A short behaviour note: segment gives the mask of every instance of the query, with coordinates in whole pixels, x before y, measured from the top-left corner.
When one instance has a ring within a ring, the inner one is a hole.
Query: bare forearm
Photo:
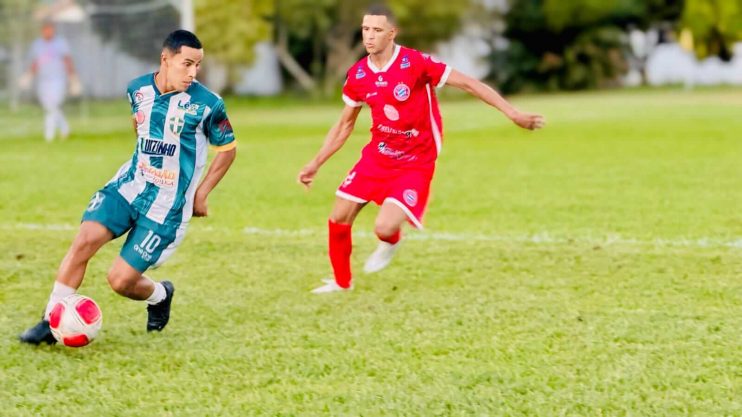
[[[451,85],[464,91],[478,98],[484,102],[496,108],[503,113],[519,127],[531,130],[538,129],[545,125],[545,120],[542,115],[520,112],[492,88],[480,81],[467,76],[453,69],[445,84]]]
[[[517,112],[515,108],[496,91],[491,87],[480,81],[471,78],[464,86],[463,89],[470,94],[478,98],[484,102],[496,108],[506,115],[507,117],[512,119]]]
[[[315,157],[313,158],[312,162],[319,166],[323,165],[327,160],[343,146],[352,132],[354,127],[354,123],[345,123],[339,122],[330,129],[322,146]]]
[[[208,195],[216,186],[224,176],[232,164],[236,156],[236,149],[232,149],[228,151],[218,153],[212,162],[205,177],[197,189],[197,194]]]

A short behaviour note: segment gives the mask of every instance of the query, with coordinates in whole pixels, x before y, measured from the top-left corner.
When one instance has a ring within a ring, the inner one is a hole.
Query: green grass
[[[84,349],[21,346],[14,337],[34,322],[45,305],[55,272],[89,198],[130,154],[133,146],[125,102],[95,104],[84,119],[72,108],[75,136],[65,143],[43,144],[38,109],[0,117],[9,132],[0,141],[0,305],[0,416],[326,416],[741,416],[742,407],[742,90],[684,92],[664,90],[518,97],[515,102],[524,109],[544,112],[550,125],[536,134],[516,129],[498,113],[473,100],[444,99],[445,144],[434,185],[425,233],[412,232],[393,265],[376,276],[357,275],[355,292],[318,297],[307,292],[328,274],[324,228],[337,186],[367,140],[367,110],[348,145],[325,166],[309,194],[294,183],[297,170],[314,154],[342,104],[232,101],[227,105],[240,142],[238,162],[210,198],[210,218],[194,221],[184,244],[170,262],[151,276],[172,279],[177,288],[171,324],[161,335],[144,333],[144,305],[117,296],[107,287],[105,275],[122,242],[111,243],[92,260],[81,293],[94,297],[105,313],[100,338]],[[353,260],[356,271],[376,244],[369,234],[377,209],[369,206],[358,219]]]

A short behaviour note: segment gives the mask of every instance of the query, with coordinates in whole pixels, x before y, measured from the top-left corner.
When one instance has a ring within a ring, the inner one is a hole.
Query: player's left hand
[[[208,211],[207,200],[206,196],[203,196],[198,193],[197,192],[194,198],[193,211],[193,217],[208,217]]]
[[[306,165],[306,166],[302,168],[297,177],[297,182],[304,185],[306,189],[309,189],[319,169],[319,167],[315,163],[311,162]]]
[[[542,115],[526,113],[518,113],[510,119],[517,125],[522,128],[532,130],[543,128],[545,125],[545,120]]]
[[[69,76],[69,84],[68,89],[71,97],[80,97],[82,94],[82,85],[79,78],[76,73]]]

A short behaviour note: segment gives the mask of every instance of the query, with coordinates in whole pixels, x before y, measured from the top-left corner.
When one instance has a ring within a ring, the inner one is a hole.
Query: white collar
[[[395,48],[392,56],[390,59],[382,69],[378,69],[373,63],[370,58],[370,54],[367,58],[367,64],[373,73],[386,72],[393,64],[396,60],[399,54],[401,47],[395,44]]]

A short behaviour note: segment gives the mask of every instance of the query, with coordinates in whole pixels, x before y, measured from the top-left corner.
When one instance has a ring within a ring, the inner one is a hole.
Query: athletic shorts
[[[434,169],[402,168],[390,168],[381,166],[369,158],[361,158],[352,169],[336,191],[336,195],[341,198],[359,203],[366,203],[370,201],[380,205],[388,201],[400,207],[406,214],[411,225],[419,229],[423,229],[422,221],[428,202],[431,181],[434,173]]]
[[[114,189],[103,188],[93,195],[82,217],[82,221],[91,221],[99,223],[106,227],[117,238],[128,232],[125,242],[119,255],[130,265],[141,273],[152,267],[158,267],[171,256],[184,237],[185,228],[167,226],[154,222],[138,212]]]

